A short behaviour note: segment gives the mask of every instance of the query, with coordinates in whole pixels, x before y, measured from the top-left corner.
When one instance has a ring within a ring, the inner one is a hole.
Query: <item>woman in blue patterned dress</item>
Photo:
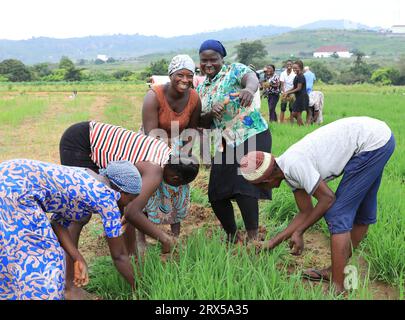
[[[134,274],[122,236],[121,213],[126,205],[135,198],[141,188],[141,178],[136,168],[129,162],[113,162],[99,175],[86,171],[87,169],[67,167],[33,160],[18,159],[0,163],[0,300],[42,299],[51,300],[64,298],[65,277],[64,250],[74,260],[74,284],[78,287],[88,284],[88,278],[86,262],[73,243],[67,228],[72,221],[78,221],[94,213],[100,214],[113,260],[117,269],[134,289]],[[49,220],[46,213],[52,214]]]

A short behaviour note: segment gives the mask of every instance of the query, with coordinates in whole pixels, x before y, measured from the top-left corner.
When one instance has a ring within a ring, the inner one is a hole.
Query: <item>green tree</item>
[[[51,74],[48,75],[43,77],[42,80],[45,81],[54,82],[63,81],[65,80],[65,76],[67,71],[64,69],[54,69]]]
[[[104,61],[98,58],[93,62],[97,65],[100,65],[106,63]]]
[[[27,66],[24,65],[21,61],[14,59],[6,59],[0,63],[0,75],[2,75],[10,81],[15,82],[20,82],[31,81],[32,79],[32,74]]]
[[[59,64],[59,69],[63,69],[67,70],[75,67],[74,64],[68,57],[64,56],[63,56],[60,61]]]
[[[311,71],[316,75],[317,79],[321,80],[323,82],[327,83],[331,83],[334,78],[334,74],[332,72],[324,63],[318,62],[313,62],[309,64]]]
[[[150,70],[150,76],[153,75],[166,75],[168,72],[169,61],[166,60],[166,59],[162,59],[151,63],[149,68]]]
[[[391,68],[380,68],[376,70],[372,74],[371,78],[371,82],[380,84],[384,85],[388,85],[397,84],[400,77],[400,73],[398,70]]]
[[[59,65],[59,69],[65,70],[64,80],[67,81],[80,81],[82,77],[81,71],[84,69],[77,69],[74,64],[69,58],[65,56],[61,58]]]
[[[397,84],[400,85],[405,85],[405,55],[401,55],[398,62],[398,66],[399,76]]]
[[[126,70],[118,70],[113,73],[114,78],[118,79],[119,80],[123,79],[124,78],[132,76],[134,73],[132,71]]]
[[[264,44],[260,40],[256,40],[252,42],[243,42],[236,46],[237,52],[237,58],[239,62],[248,65],[252,63],[253,63],[254,59],[260,58],[264,58],[268,53],[265,48]]]
[[[32,70],[36,77],[38,78],[42,78],[51,74],[53,72],[49,63],[39,63],[32,66]]]

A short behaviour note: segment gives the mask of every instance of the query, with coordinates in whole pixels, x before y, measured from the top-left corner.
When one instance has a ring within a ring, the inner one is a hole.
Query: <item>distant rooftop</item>
[[[314,51],[316,52],[346,52],[350,51],[345,47],[340,45],[333,45],[329,46],[325,46],[319,47],[319,48]]]

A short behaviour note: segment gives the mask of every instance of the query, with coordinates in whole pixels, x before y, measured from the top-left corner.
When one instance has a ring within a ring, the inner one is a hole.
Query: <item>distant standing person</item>
[[[292,112],[290,120],[291,123],[294,123],[294,119],[298,120],[297,121],[298,125],[303,125],[302,116],[302,111],[307,111],[307,123],[310,123],[311,118],[308,112],[309,99],[306,90],[306,82],[305,78],[303,74],[303,64],[301,60],[297,60],[293,65],[293,71],[295,72],[296,76],[293,82],[293,88],[284,93],[283,94],[284,98],[290,94],[295,94],[295,99],[294,103],[292,107]]]
[[[280,122],[283,123],[284,121],[285,113],[288,103],[290,114],[292,113],[292,106],[295,100],[294,94],[292,94],[284,95],[284,93],[292,89],[293,89],[294,85],[293,83],[296,75],[292,68],[293,64],[294,63],[290,60],[289,59],[286,63],[286,69],[281,73],[280,78],[282,97],[281,101],[281,105]]]
[[[314,81],[316,81],[317,80],[315,74],[311,71],[309,66],[305,66],[304,71],[304,76],[306,80],[306,88],[307,94],[310,94],[313,90]]]
[[[275,66],[271,64],[266,66],[265,81],[263,85],[264,91],[263,95],[267,98],[268,102],[269,112],[269,122],[277,122],[276,106],[279,100],[280,94],[280,80],[279,76],[275,72]]]

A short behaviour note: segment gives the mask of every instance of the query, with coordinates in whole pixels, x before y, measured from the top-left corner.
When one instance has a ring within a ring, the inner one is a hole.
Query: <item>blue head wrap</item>
[[[220,41],[211,39],[203,42],[200,47],[199,52],[200,53],[206,50],[212,50],[217,52],[223,57],[224,57],[228,54],[227,53],[225,48]]]
[[[114,161],[108,163],[107,168],[99,170],[100,174],[101,175],[106,177],[121,190],[127,193],[134,194],[139,194],[141,190],[142,186],[142,179],[140,174],[138,170],[131,162],[127,161]]]

